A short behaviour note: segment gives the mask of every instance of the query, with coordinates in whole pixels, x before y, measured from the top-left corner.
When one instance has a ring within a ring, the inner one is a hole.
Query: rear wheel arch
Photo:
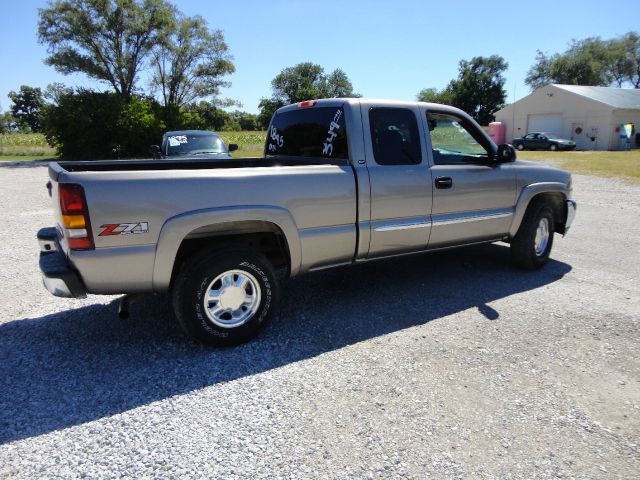
[[[282,229],[274,223],[259,221],[243,221],[236,222],[201,226],[189,232],[181,242],[175,257],[171,277],[171,286],[182,265],[192,257],[203,251],[209,251],[233,249],[245,249],[253,251],[265,257],[276,270],[283,270],[287,276],[291,273],[291,259],[290,246],[286,236]]]
[[[193,253],[204,248],[218,248],[231,245],[254,248],[257,253],[263,252],[278,265],[285,262],[281,259],[275,259],[271,251],[275,239],[288,264],[288,274],[295,276],[299,271],[301,264],[301,247],[299,233],[295,222],[289,211],[280,207],[260,206],[214,208],[190,212],[174,216],[165,222],[161,229],[156,245],[156,251],[153,272],[153,291],[160,292],[168,290],[179,266],[178,255],[184,260],[184,253]]]

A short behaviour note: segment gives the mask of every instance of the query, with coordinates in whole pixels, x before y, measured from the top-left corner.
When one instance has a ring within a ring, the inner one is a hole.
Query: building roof
[[[608,105],[618,109],[640,109],[640,89],[629,89],[605,87],[568,85],[552,84],[556,87],[588,98]]]

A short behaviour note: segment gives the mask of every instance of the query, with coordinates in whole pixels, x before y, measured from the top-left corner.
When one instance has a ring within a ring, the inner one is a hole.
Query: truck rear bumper
[[[57,237],[57,233],[55,228],[50,227],[39,230],[37,236],[40,247],[40,255],[39,264],[42,275],[45,288],[52,294],[59,297],[82,298],[86,297],[86,289],[78,273],[70,266],[66,257],[60,248]]]

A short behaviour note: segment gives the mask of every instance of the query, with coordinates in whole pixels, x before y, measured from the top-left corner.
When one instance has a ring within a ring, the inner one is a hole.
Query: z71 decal
[[[104,229],[98,236],[113,236],[117,235],[140,234],[148,233],[148,222],[140,222],[136,223],[105,224],[99,227]]]

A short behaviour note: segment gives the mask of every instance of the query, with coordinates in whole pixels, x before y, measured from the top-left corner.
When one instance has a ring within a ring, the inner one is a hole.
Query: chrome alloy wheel
[[[225,328],[234,328],[243,325],[257,312],[261,299],[260,285],[254,276],[243,270],[229,270],[219,275],[211,282],[207,288],[204,300],[205,311],[208,317],[215,325]]]
[[[550,235],[549,230],[549,221],[546,217],[540,219],[536,232],[535,237],[534,244],[536,256],[540,256],[544,254],[548,244]]]

